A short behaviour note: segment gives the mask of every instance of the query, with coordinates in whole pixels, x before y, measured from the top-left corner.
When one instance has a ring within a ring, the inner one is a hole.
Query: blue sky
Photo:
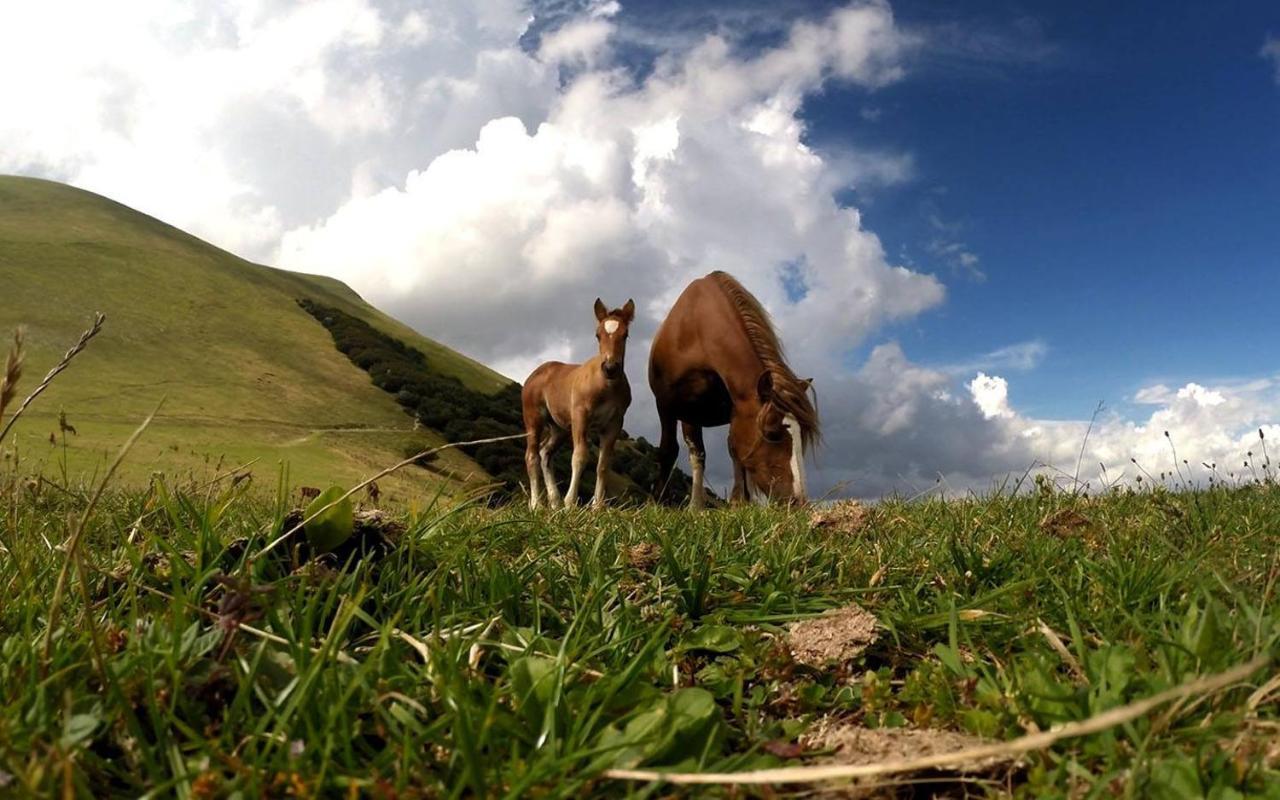
[[[1039,367],[1018,375],[1011,400],[1037,417],[1087,417],[1099,401],[1122,407],[1141,385],[1270,375],[1280,357],[1280,319],[1264,299],[1280,295],[1280,91],[1273,66],[1259,54],[1269,31],[1280,36],[1280,4],[1232,3],[1228,12],[1208,4],[1075,2],[1069,3],[968,2],[961,4],[901,0],[892,5],[898,25],[925,32],[929,40],[902,80],[878,90],[833,85],[806,100],[807,140],[821,150],[869,148],[910,154],[914,168],[911,180],[847,195],[894,259],[937,274],[948,287],[948,302],[900,325],[886,326],[856,352],[860,359],[878,343],[898,338],[914,360],[937,365],[960,362],[1017,342],[1040,340],[1047,346]],[[634,1],[624,4],[622,22],[661,29],[693,17],[664,3]],[[736,4],[735,10],[770,11],[773,23],[830,9],[835,3]],[[983,281],[938,249],[957,243],[977,258]],[[696,18],[710,28],[718,16],[705,8]]]

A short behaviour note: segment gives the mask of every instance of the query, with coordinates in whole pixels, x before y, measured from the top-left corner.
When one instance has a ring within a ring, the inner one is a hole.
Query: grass
[[[1003,740],[1092,715],[1265,654],[1280,655],[1280,611],[1276,611],[1280,491],[1268,485],[1189,492],[1114,492],[1094,499],[1052,491],[957,501],[883,502],[857,531],[811,529],[806,513],[752,508],[694,514],[657,508],[543,515],[440,501],[394,514],[404,531],[386,555],[327,565],[251,556],[287,523],[289,491],[158,477],[148,491],[107,492],[83,529],[83,584],[74,574],[52,630],[49,600],[66,555],[57,549],[85,504],[61,492],[9,485],[0,571],[0,780],[15,794],[78,796],[507,796],[654,795],[654,787],[605,779],[609,767],[649,765],[727,771],[806,762],[778,749],[818,718],[837,716],[861,725],[950,728]],[[931,785],[934,790],[993,796],[1235,797],[1280,794],[1279,716],[1273,666],[1239,685],[1168,707],[1130,723],[1030,754],[1011,773]],[[876,614],[880,640],[849,666],[817,671],[793,664],[780,643],[786,624],[853,601]]]
[[[71,369],[74,379],[57,382],[16,428],[27,465],[43,462],[52,470],[64,458],[75,474],[101,469],[103,447],[113,451],[120,429],[136,425],[162,397],[168,398],[150,438],[178,448],[124,465],[124,481],[144,485],[153,469],[182,473],[234,449],[249,450],[273,471],[277,462],[288,459],[300,483],[357,480],[365,464],[394,462],[406,448],[428,446],[431,440],[412,431],[412,420],[334,347],[328,333],[295,303],[300,296],[344,310],[425,353],[432,367],[480,391],[495,392],[509,381],[480,364],[418,334],[366,304],[341,282],[253,265],[169,226],[97,195],[39,179],[0,176],[0,328],[6,335],[20,325],[26,327],[26,375],[32,387],[89,324],[95,311],[107,314],[103,331]],[[58,418],[63,410],[78,433],[52,449],[48,438],[61,439]],[[429,475],[391,483],[403,497],[420,490]],[[482,476],[483,472],[455,453],[455,465]],[[301,455],[292,442],[315,433]],[[328,432],[343,430],[340,442]]]

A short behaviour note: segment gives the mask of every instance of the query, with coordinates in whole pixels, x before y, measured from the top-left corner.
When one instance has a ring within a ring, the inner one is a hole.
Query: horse
[[[630,298],[623,307],[609,311],[598,297],[594,304],[599,354],[582,364],[547,362],[537,367],[529,376],[522,389],[522,410],[527,437],[525,458],[530,490],[530,508],[536,510],[540,506],[539,466],[544,479],[548,508],[558,508],[561,502],[552,469],[551,458],[567,432],[572,434],[573,445],[571,478],[564,504],[572,509],[577,503],[581,473],[588,457],[588,427],[594,423],[600,429],[599,448],[593,508],[603,507],[607,472],[631,397],[630,386],[624,370],[625,351],[630,325],[634,318],[635,304]]]
[[[705,506],[703,428],[729,425],[728,447],[735,477],[730,502],[781,500],[792,503],[805,503],[804,455],[820,438],[819,416],[809,396],[813,379],[798,379],[786,362],[781,344],[767,311],[733,276],[717,270],[690,283],[676,301],[654,337],[649,358],[649,383],[656,401],[661,430],[658,479],[654,496],[663,497],[678,451],[674,428],[679,421],[689,453],[693,485],[690,504],[695,510]]]

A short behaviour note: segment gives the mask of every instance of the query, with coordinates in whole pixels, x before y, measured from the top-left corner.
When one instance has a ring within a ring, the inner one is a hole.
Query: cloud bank
[[[874,104],[876,93],[904,79],[937,42],[900,26],[886,2],[858,2],[786,26],[764,46],[748,46],[730,33],[672,36],[641,70],[618,54],[637,43],[624,35],[625,9],[616,2],[589,2],[545,30],[531,26],[537,10],[515,0],[438,0],[428,5],[364,0],[325,0],[298,6],[243,0],[201,10],[166,0],[110,8],[52,2],[5,7],[0,19],[15,45],[0,52],[3,74],[34,77],[0,83],[0,171],[44,175],[107,194],[251,258],[342,278],[370,300],[425,332],[520,379],[540,360],[580,358],[590,353],[591,301],[598,295],[614,306],[633,296],[641,309],[628,370],[637,396],[627,429],[653,437],[653,410],[644,384],[646,341],[684,284],[715,268],[733,272],[772,310],[798,372],[816,377],[826,434],[810,491],[872,496],[941,484],[960,492],[1045,463],[1091,480],[1136,477],[1135,459],[1153,473],[1173,469],[1172,442],[1190,465],[1242,463],[1260,428],[1280,416],[1280,385],[1271,380],[1142,389],[1128,417],[1112,412],[1094,422],[1037,420],[1017,411],[1016,390],[1001,374],[1036,368],[1052,349],[1038,341],[1000,346],[960,363],[930,367],[912,362],[897,343],[880,343],[860,363],[852,355],[888,323],[913,319],[946,301],[942,280],[894,262],[854,207],[834,200],[854,189],[911,181],[916,170],[910,153],[855,149],[822,153],[807,145],[801,111],[805,100],[831,86],[856,87]],[[982,280],[977,257],[946,231],[932,246],[970,279]],[[712,478],[724,483],[728,458],[713,447]]]

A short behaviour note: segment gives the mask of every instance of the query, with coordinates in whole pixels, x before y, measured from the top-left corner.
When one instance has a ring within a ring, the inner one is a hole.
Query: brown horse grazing
[[[594,305],[599,354],[581,365],[549,361],[536,368],[527,379],[522,390],[523,418],[527,435],[526,460],[530,489],[530,509],[536,509],[540,506],[539,465],[544,479],[548,507],[555,508],[561,504],[550,459],[568,431],[573,440],[572,472],[565,505],[572,508],[577,504],[580,476],[588,455],[587,433],[589,424],[596,424],[600,430],[599,452],[593,507],[600,508],[604,502],[606,476],[615,443],[622,429],[624,415],[631,402],[631,391],[624,369],[625,350],[629,326],[634,317],[634,302],[630,299],[622,308],[608,311],[599,298]]]
[[[729,424],[728,448],[735,472],[731,500],[763,499],[805,502],[803,460],[805,452],[819,437],[818,415],[809,395],[812,381],[797,378],[784,360],[781,344],[765,309],[734,277],[719,270],[692,282],[679,297],[655,335],[650,355],[649,382],[656,399],[661,428],[657,494],[663,494],[678,451],[674,428],[679,421],[689,451],[693,483],[691,507],[705,506],[703,428]]]

